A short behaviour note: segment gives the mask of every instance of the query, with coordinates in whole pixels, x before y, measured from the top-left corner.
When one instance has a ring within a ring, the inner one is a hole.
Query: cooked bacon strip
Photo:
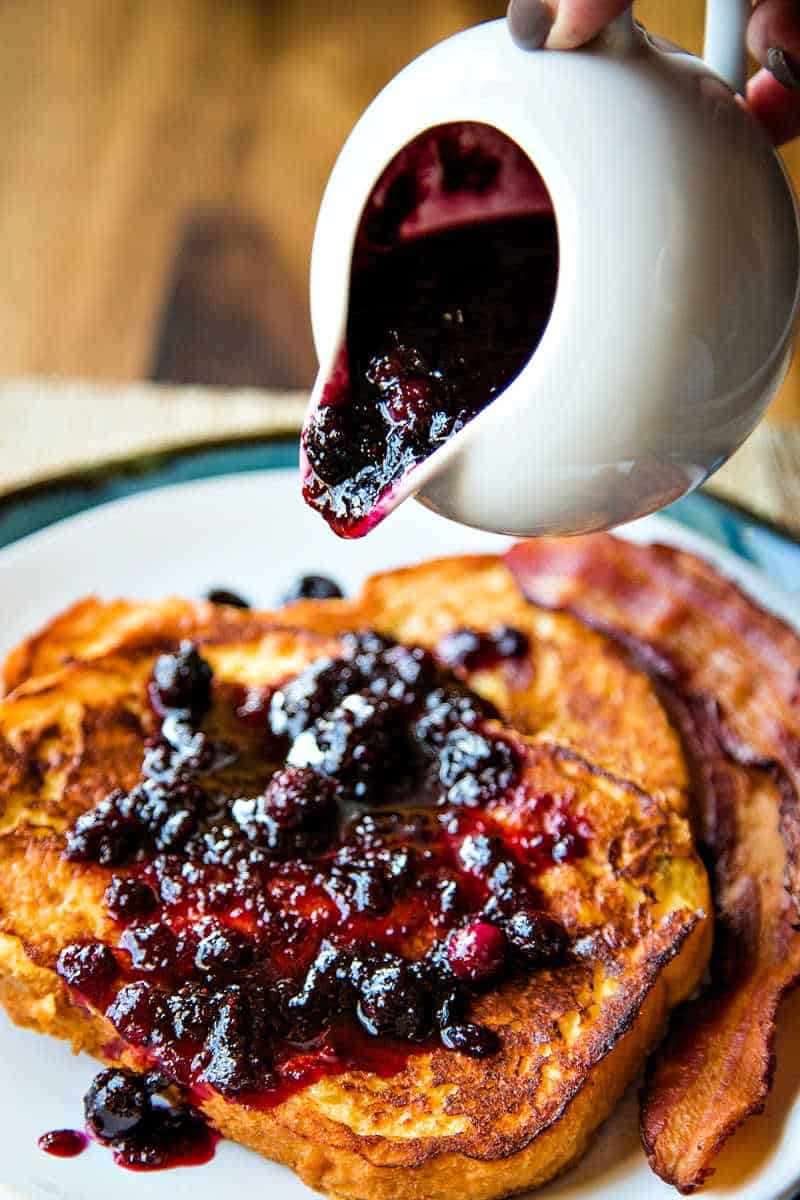
[[[641,547],[604,535],[563,540],[549,539],[515,545],[506,558],[525,595],[535,603],[568,610],[613,637],[655,681],[681,735],[693,769],[698,836],[707,853],[714,888],[716,921],[711,988],[677,1014],[668,1036],[649,1068],[641,1099],[642,1136],[653,1170],[684,1193],[694,1191],[710,1175],[715,1153],[745,1117],[761,1110],[772,1081],[775,1013],[782,996],[800,981],[800,932],[797,928],[800,888],[800,637],[783,622],[761,608],[697,557],[663,546]]]

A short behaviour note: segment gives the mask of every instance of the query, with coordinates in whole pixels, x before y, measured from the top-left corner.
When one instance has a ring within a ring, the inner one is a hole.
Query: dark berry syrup
[[[585,852],[585,830],[568,797],[532,794],[521,782],[526,749],[505,732],[492,705],[468,688],[469,669],[519,670],[529,647],[522,632],[503,627],[483,633],[465,629],[441,642],[440,653],[397,643],[370,631],[342,635],[338,654],[318,659],[271,691],[218,681],[195,645],[185,642],[156,661],[148,686],[153,728],[145,746],[139,783],[128,792],[117,788],[79,818],[66,834],[65,857],[107,872],[105,908],[119,931],[113,941],[70,944],[58,956],[57,971],[79,1001],[104,1012],[120,1039],[113,1056],[126,1052],[141,1074],[109,1069],[97,1077],[86,1099],[87,1128],[125,1165],[145,1169],[204,1159],[213,1151],[213,1138],[195,1110],[165,1108],[151,1098],[170,1085],[198,1106],[213,1095],[264,1109],[324,1076],[357,1069],[388,1077],[400,1071],[411,1054],[439,1047],[480,1058],[499,1052],[499,1035],[470,1016],[478,992],[522,972],[560,963],[569,948],[565,928],[549,914],[537,887],[538,872]]]
[[[334,374],[304,432],[304,497],[342,537],[362,536],[381,517],[381,503],[404,475],[462,428],[520,373],[540,341],[553,307],[558,267],[558,243],[555,217],[541,177],[516,145],[488,126],[472,124],[437,127],[410,144],[388,169],[365,208],[353,258],[346,343]]]

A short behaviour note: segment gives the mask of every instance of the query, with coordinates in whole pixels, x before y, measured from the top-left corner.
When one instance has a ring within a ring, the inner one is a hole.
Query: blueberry
[[[104,900],[110,916],[115,920],[122,921],[138,916],[146,915],[157,906],[157,898],[152,888],[145,882],[134,877],[114,876],[104,894]]]
[[[251,608],[250,603],[239,594],[228,589],[220,588],[216,588],[208,591],[205,598],[212,603],[246,610]]]
[[[196,718],[208,708],[210,702],[212,671],[207,661],[201,657],[194,643],[185,640],[181,642],[177,653],[161,655],[155,662],[150,691],[156,709],[161,716],[168,710],[181,710],[189,712]]]
[[[486,1026],[470,1023],[464,1023],[445,1027],[441,1031],[441,1039],[443,1044],[447,1049],[457,1051],[474,1058],[484,1058],[496,1054],[500,1048],[500,1041],[496,1034]]]
[[[510,916],[505,926],[507,938],[515,952],[530,966],[541,966],[557,962],[564,957],[568,942],[568,936],[563,925],[547,913],[528,907],[519,909]]]
[[[424,446],[428,440],[428,432],[438,406],[439,380],[424,357],[418,349],[398,342],[391,351],[371,357],[365,372],[365,379],[377,392],[382,411],[389,422],[402,428],[404,440]]]
[[[150,1093],[143,1080],[129,1071],[119,1070],[106,1070],[95,1077],[84,1099],[84,1110],[87,1123],[92,1133],[102,1141],[113,1142],[132,1132],[147,1118],[151,1111]]]
[[[83,994],[91,1002],[99,1006],[103,1005],[119,974],[119,968],[114,954],[107,945],[100,943],[67,945],[59,954],[56,966],[57,972],[68,985]]]
[[[344,593],[340,586],[333,580],[323,575],[309,574],[298,577],[286,591],[280,600],[280,604],[289,604],[302,599],[324,600],[343,597]]]

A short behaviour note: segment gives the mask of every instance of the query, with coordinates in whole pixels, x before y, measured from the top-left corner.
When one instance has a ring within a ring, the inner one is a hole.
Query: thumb
[[[515,41],[524,48],[531,49],[545,45],[553,49],[571,49],[590,41],[630,5],[630,0],[511,0],[508,11],[510,29]]]

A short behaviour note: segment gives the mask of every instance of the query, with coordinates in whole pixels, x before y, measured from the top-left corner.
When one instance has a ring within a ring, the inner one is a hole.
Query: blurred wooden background
[[[345,0],[4,0],[0,7],[0,377],[56,376],[123,381],[146,380],[284,389],[307,386],[315,373],[306,300],[309,253],[317,208],[330,167],[347,132],[371,97],[407,60],[454,30],[504,12],[504,0]],[[701,46],[703,0],[638,0],[637,15],[652,29],[696,50]],[[770,414],[779,429],[794,424],[789,466],[796,500],[800,469],[800,370],[797,366]],[[799,143],[785,154],[800,184]]]

